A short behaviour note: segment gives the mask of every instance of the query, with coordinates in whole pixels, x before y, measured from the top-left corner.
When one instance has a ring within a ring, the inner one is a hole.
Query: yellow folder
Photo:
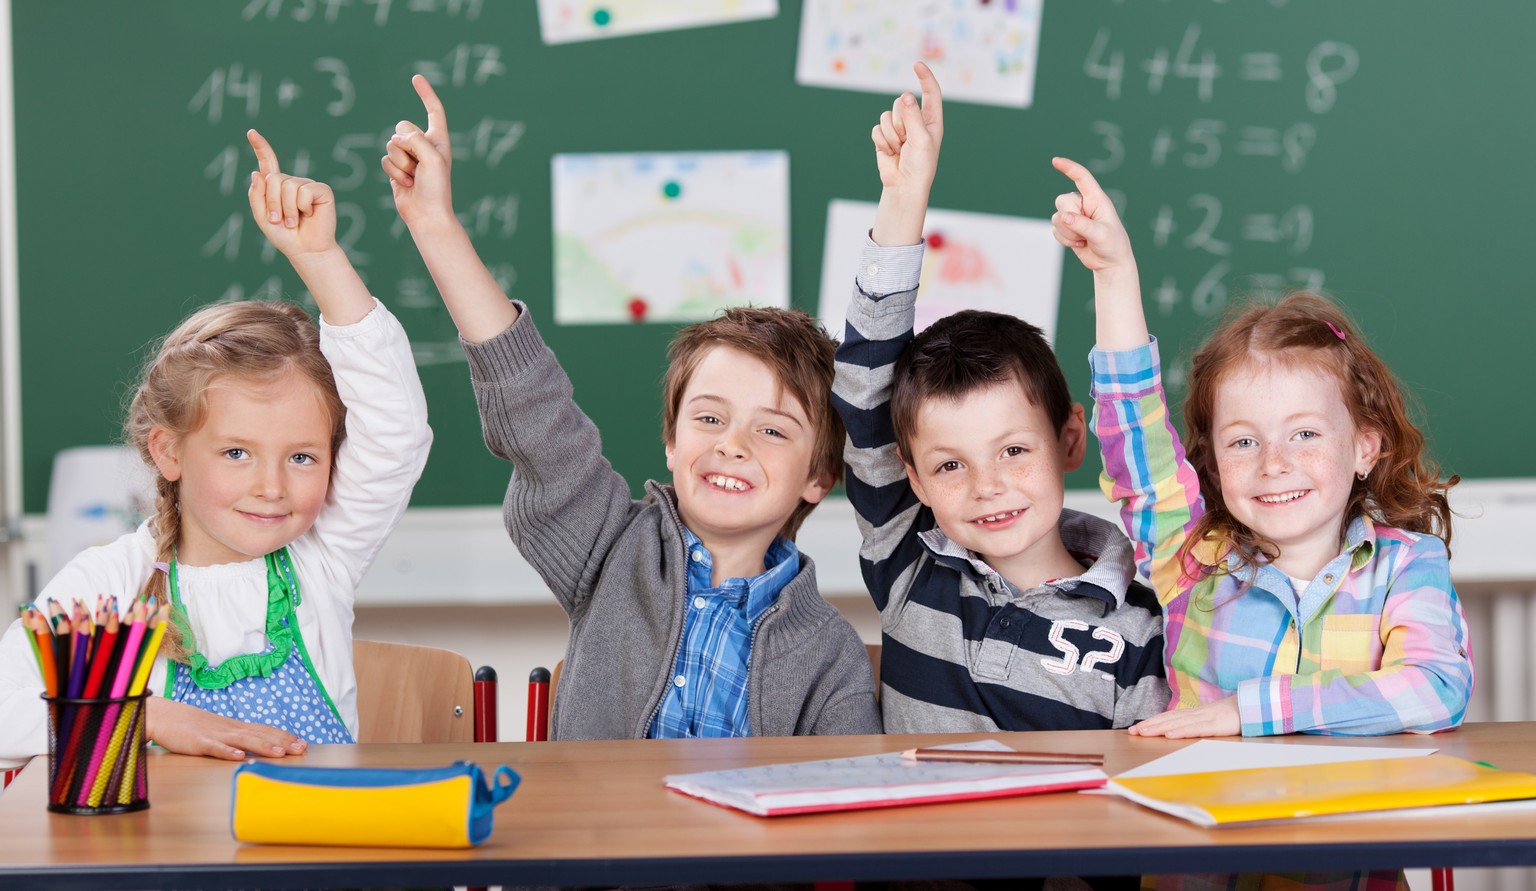
[[[1208,827],[1339,814],[1536,798],[1536,774],[1497,769],[1438,753],[1424,757],[1379,759],[1310,765],[1115,779],[1108,788],[1141,804]]]

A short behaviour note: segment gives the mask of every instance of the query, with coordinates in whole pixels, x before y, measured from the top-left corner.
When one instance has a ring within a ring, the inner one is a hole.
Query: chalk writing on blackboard
[[[1327,273],[1307,257],[1325,225],[1308,196],[1308,168],[1315,153],[1327,149],[1327,117],[1364,64],[1353,45],[1324,35],[1285,53],[1266,46],[1235,46],[1209,36],[1197,10],[1211,4],[1185,3],[1189,15],[1155,31],[1118,21],[1112,8],[1082,50],[1080,73],[1097,110],[1087,126],[1092,148],[1082,160],[1110,186],[1123,181],[1185,183],[1176,194],[1144,188],[1136,195],[1110,190],[1143,259],[1147,308],[1153,319],[1187,313],[1203,319],[1219,316],[1236,294],[1323,288]],[[1191,268],[1187,260],[1158,260],[1163,251],[1208,258],[1194,273],[1166,274],[1159,270]],[[1185,358],[1169,361],[1168,384],[1176,389],[1183,385]],[[1161,101],[1181,103],[1169,115],[1133,113]],[[1254,182],[1282,184],[1274,190],[1237,188]],[[1270,190],[1285,197],[1268,199]]]

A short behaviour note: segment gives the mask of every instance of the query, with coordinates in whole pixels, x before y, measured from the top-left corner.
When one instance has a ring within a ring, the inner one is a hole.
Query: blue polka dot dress
[[[270,675],[241,678],[218,690],[203,689],[194,682],[187,664],[177,662],[171,698],[215,714],[246,722],[274,726],[313,743],[352,743],[353,739],[327,700],[296,648]]]
[[[266,628],[267,642],[262,652],[235,656],[213,667],[201,653],[193,652],[188,662],[177,662],[168,680],[167,698],[240,721],[277,727],[314,744],[355,742],[309,662],[294,608],[301,597],[286,548],[266,556],[269,594]],[[180,598],[177,569],[174,562],[170,565],[169,580],[173,620],[181,623],[184,639],[191,640]]]

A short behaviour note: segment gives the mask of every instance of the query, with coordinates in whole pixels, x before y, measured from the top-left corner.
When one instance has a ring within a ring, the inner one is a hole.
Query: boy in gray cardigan
[[[602,456],[598,431],[573,401],[571,384],[521,303],[509,301],[479,259],[451,207],[449,135],[441,103],[423,77],[412,80],[428,111],[426,132],[405,121],[398,125],[383,160],[397,206],[461,334],[489,448],[515,465],[503,506],[508,533],[566,610],[572,627],[552,718],[552,736],[563,739],[878,733],[880,725],[868,657],[852,626],[818,595],[813,564],[792,542],[800,522],[840,478],[842,428],[829,402],[835,344],[806,313],[768,309],[738,309],[680,332],[668,352],[663,431],[672,486],[649,481],[645,500],[631,500],[628,485]]]

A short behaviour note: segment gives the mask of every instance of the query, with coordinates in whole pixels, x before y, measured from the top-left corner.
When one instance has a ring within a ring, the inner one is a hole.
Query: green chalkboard
[[[784,150],[790,159],[791,299],[816,311],[828,201],[877,197],[868,130],[891,96],[797,84],[800,21],[813,7],[780,0],[775,16],[716,26],[546,46],[531,0],[12,0],[25,510],[43,511],[51,456],[61,448],[116,439],[125,389],[148,344],[196,305],[254,294],[304,300],[300,283],[246,221],[247,126],[263,130],[287,164],[333,184],[341,204],[341,235],[373,289],[397,311],[417,346],[437,439],[415,505],[495,504],[507,469],[485,452],[455,332],[393,211],[378,163],[384,136],[400,118],[421,119],[409,75],[422,70],[439,85],[458,144],[454,191],[480,251],[513,293],[528,302],[602,432],[611,461],[633,482],[664,474],[657,393],[671,324],[557,325],[552,317],[551,157],[572,152]],[[1044,218],[1064,183],[1048,166],[1054,153],[1090,161],[1119,196],[1142,263],[1151,321],[1177,366],[1225,303],[1245,291],[1319,283],[1350,307],[1423,403],[1435,452],[1449,468],[1473,477],[1532,476],[1528,442],[1495,416],[1507,398],[1521,413],[1528,388],[1505,378],[1536,330],[1530,257],[1536,196],[1536,106],[1527,95],[1536,78],[1536,3],[1500,0],[1469,6],[1426,0],[1050,0],[1044,3],[1032,104],[1025,109],[952,101],[935,207]],[[1068,256],[1062,279],[1057,344],[1081,398],[1092,337],[1089,279]],[[928,5],[891,1],[896,12]]]

